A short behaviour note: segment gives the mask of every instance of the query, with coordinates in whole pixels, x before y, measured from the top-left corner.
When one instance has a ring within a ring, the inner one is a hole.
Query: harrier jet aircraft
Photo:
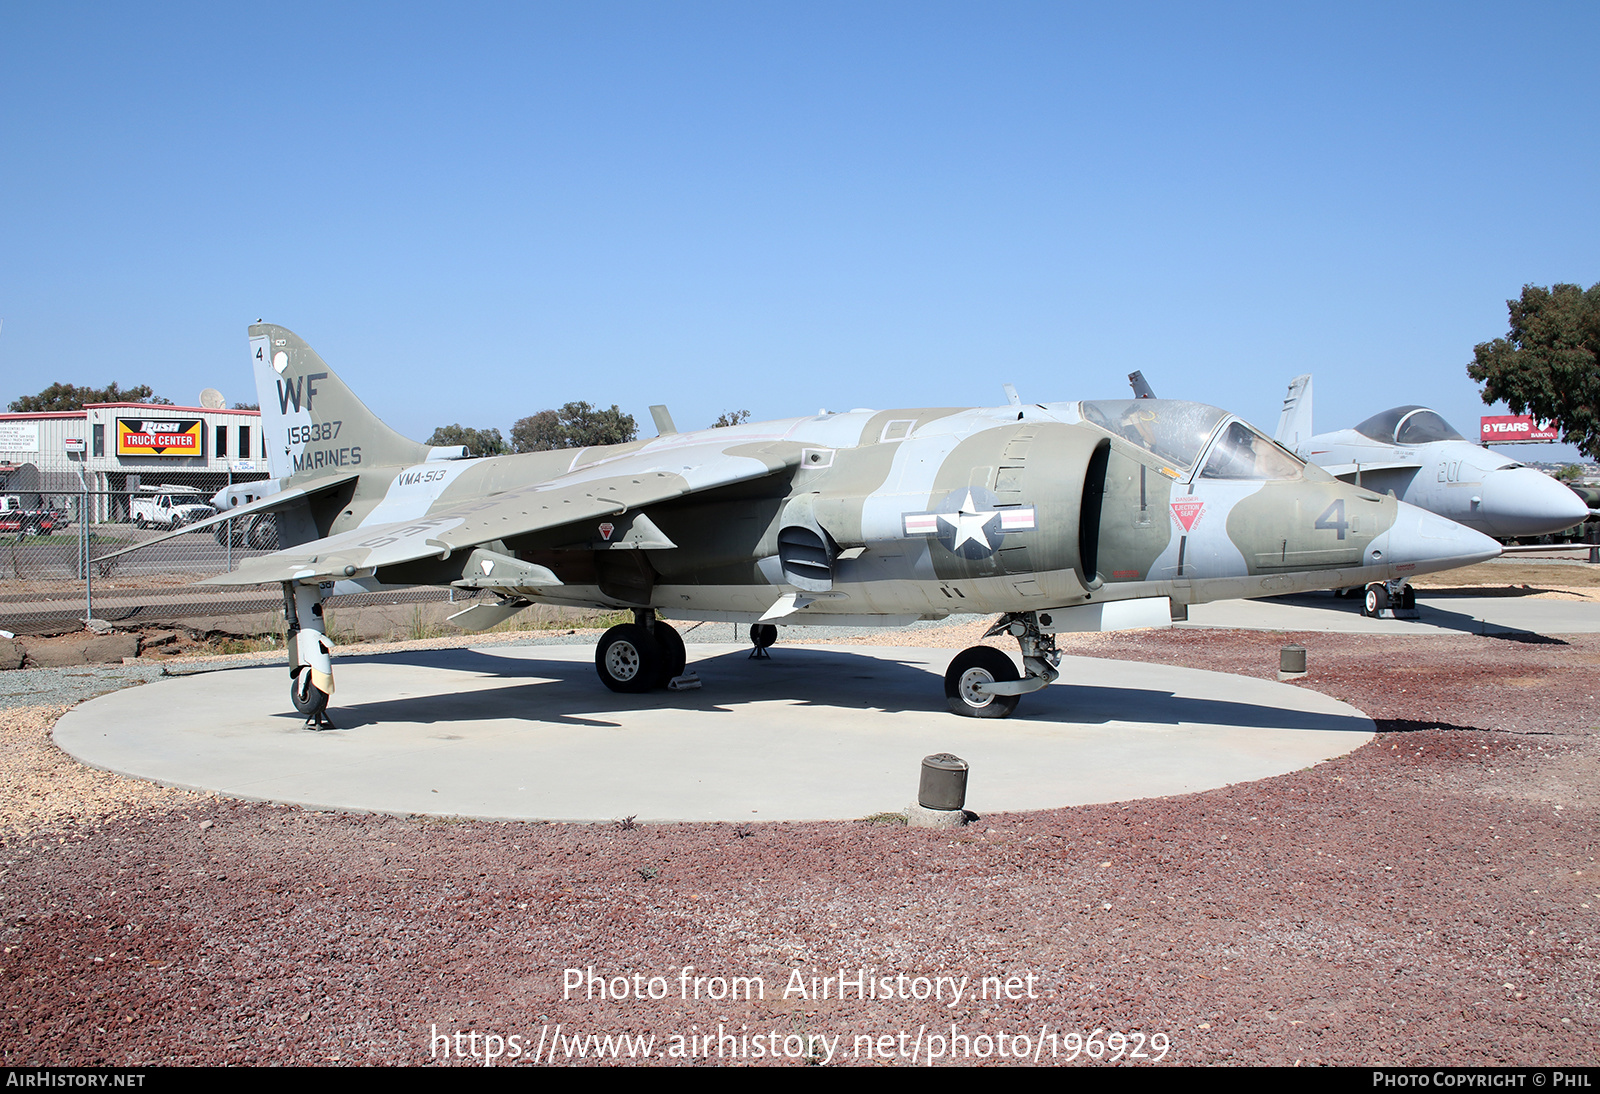
[[[891,625],[961,613],[998,614],[990,634],[1016,637],[1023,667],[992,647],[974,646],[955,657],[944,679],[948,708],[968,717],[1004,717],[1029,693],[1058,678],[1057,632],[1167,626],[1192,603],[1358,584],[1468,564],[1497,555],[1499,546],[1483,535],[1306,465],[1242,420],[1204,404],[1154,399],[955,408],[861,410],[679,433],[663,408],[654,408],[661,436],[627,444],[473,459],[406,440],[375,417],[306,343],[285,328],[258,323],[249,328],[265,434],[283,490],[213,518],[276,512],[282,548],[208,584],[281,583],[290,631],[291,696],[311,727],[323,727],[334,684],[321,600],[334,583],[424,584],[488,591],[495,597],[452,618],[467,629],[488,627],[535,603],[632,610],[635,620],[606,631],[595,650],[598,678],[614,691],[641,692],[664,686],[685,671],[685,644],[667,619],[749,622],[758,647],[775,637],[774,625]]]

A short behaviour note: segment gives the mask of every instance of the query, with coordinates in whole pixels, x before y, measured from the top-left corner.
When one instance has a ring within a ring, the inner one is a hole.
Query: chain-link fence
[[[278,549],[276,518],[269,514],[240,517],[111,559],[104,556],[149,542],[215,514],[204,497],[171,493],[82,492],[35,496],[24,500],[37,503],[0,512],[0,629],[21,635],[60,634],[82,629],[87,619],[101,619],[119,626],[176,625],[199,631],[222,630],[240,634],[267,633],[278,628],[283,595],[278,585],[238,587],[196,585],[205,578],[229,572],[246,560]],[[387,604],[461,598],[461,591],[427,588],[331,598],[329,608],[380,601]]]

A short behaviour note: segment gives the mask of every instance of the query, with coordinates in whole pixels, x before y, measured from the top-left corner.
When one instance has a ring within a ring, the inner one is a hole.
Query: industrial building
[[[153,486],[187,488],[207,497],[234,483],[267,478],[267,464],[258,411],[139,403],[104,403],[72,411],[0,414],[0,493],[17,495],[25,506],[58,505],[78,516],[84,495],[90,497],[90,519],[98,521],[126,519],[126,500],[118,495]]]

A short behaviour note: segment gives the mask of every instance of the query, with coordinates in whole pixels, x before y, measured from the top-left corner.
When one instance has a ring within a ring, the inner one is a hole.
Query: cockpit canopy
[[[1301,478],[1303,465],[1297,458],[1246,423],[1213,406],[1180,400],[1140,399],[1080,403],[1082,419],[1147,451],[1168,467],[1175,478],[1186,479],[1203,457],[1202,479],[1273,480]]]
[[[1369,438],[1388,444],[1411,445],[1450,440],[1465,439],[1435,411],[1421,406],[1409,405],[1389,409],[1366,420],[1354,427],[1357,432]]]

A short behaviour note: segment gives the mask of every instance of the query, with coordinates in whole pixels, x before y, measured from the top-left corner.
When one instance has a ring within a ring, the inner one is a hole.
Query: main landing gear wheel
[[[610,690],[626,693],[642,693],[650,690],[660,682],[664,659],[661,645],[644,626],[637,624],[620,624],[606,631],[596,648],[596,669],[601,680]]]
[[[1367,586],[1364,596],[1362,614],[1369,617],[1377,617],[1381,611],[1389,607],[1390,602],[1387,588],[1382,583],[1375,583]]]
[[[292,676],[290,693],[292,702],[297,712],[307,717],[307,728],[328,729],[334,728],[331,722],[327,719],[326,710],[330,697],[312,682],[312,672],[309,666],[303,666]]]
[[[757,623],[750,626],[749,637],[753,647],[749,656],[753,659],[765,659],[769,657],[767,649],[777,641],[778,631],[775,624]]]
[[[674,679],[682,675],[686,668],[687,660],[686,649],[682,638],[675,629],[659,619],[654,622],[651,633],[661,652],[662,663],[657,686],[665,687]]]
[[[1012,714],[1021,696],[988,694],[977,690],[977,685],[1018,680],[1021,676],[1009,656],[998,650],[988,646],[975,646],[963,651],[953,659],[945,675],[945,692],[949,710],[958,715],[982,718],[1003,718]]]

